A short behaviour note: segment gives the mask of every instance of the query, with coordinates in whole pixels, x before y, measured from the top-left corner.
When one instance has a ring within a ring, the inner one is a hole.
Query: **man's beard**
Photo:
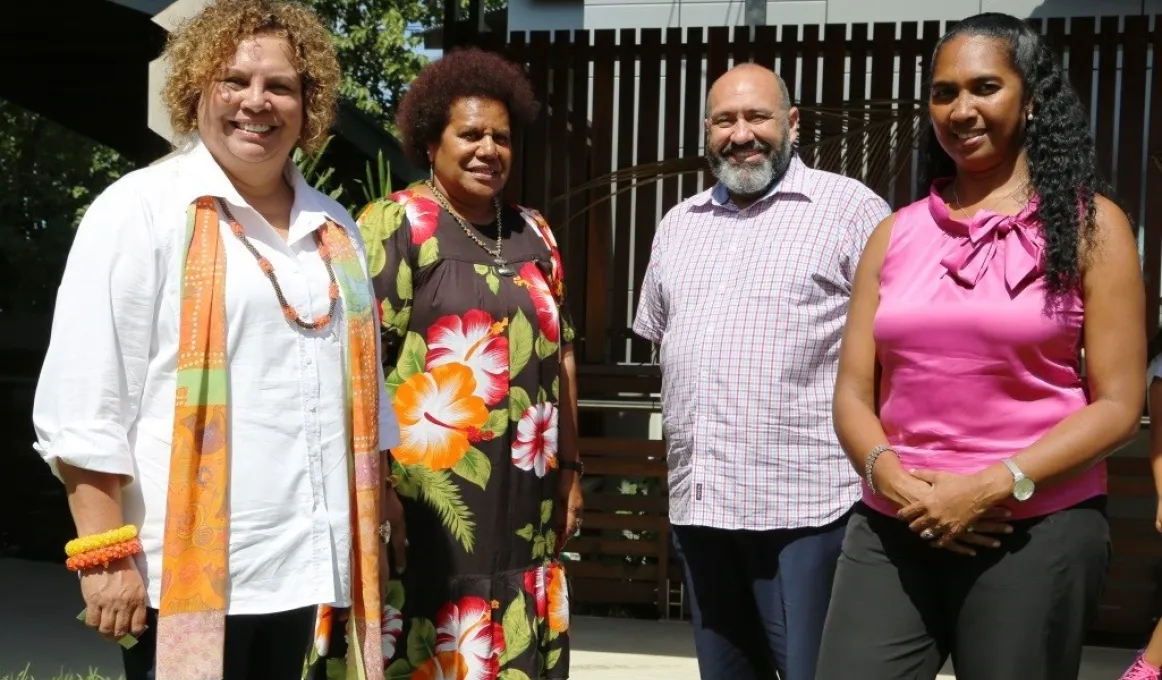
[[[745,145],[736,145],[729,143],[718,151],[711,150],[708,144],[706,156],[713,174],[716,178],[732,195],[744,198],[756,198],[764,194],[785,175],[794,154],[788,130],[784,132],[779,148],[775,149],[772,145],[756,139]],[[737,151],[754,151],[763,155],[759,161],[742,164],[735,164],[728,160],[728,156]]]

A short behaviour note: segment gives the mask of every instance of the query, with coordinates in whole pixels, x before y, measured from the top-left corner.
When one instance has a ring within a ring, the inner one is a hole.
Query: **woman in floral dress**
[[[431,178],[366,207],[359,220],[381,309],[387,349],[387,389],[400,422],[401,444],[392,451],[394,492],[402,499],[408,540],[406,569],[396,569],[384,600],[384,642],[388,677],[416,680],[518,680],[568,677],[569,605],[564,571],[557,559],[562,543],[578,529],[581,508],[571,327],[563,307],[562,263],[550,228],[536,211],[499,202],[512,159],[511,122],[525,122],[537,114],[531,90],[521,70],[489,52],[465,50],[451,53],[427,68],[410,88],[400,108],[398,123],[413,161],[431,168]],[[402,530],[398,519],[392,522],[392,535]]]

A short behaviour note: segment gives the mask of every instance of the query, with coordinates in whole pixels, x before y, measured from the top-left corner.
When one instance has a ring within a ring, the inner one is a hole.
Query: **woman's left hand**
[[[560,483],[557,513],[558,520],[557,529],[557,553],[561,551],[569,540],[580,530],[584,505],[580,474],[573,470],[561,470],[560,475]]]
[[[900,510],[896,515],[902,520],[909,522],[909,529],[927,539],[947,536],[949,539],[969,530],[973,523],[995,503],[987,499],[989,495],[987,485],[979,475],[965,475],[925,470],[916,470],[911,473],[916,477],[932,485],[931,490],[922,498]]]

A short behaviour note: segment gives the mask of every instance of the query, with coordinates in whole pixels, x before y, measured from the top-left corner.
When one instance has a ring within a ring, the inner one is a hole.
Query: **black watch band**
[[[559,465],[561,470],[571,470],[576,471],[579,475],[584,475],[584,464],[579,460],[569,460],[559,459]]]

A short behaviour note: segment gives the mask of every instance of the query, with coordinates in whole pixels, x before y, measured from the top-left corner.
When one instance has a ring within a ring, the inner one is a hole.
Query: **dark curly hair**
[[[407,90],[398,108],[396,124],[403,138],[403,149],[410,160],[422,169],[429,168],[428,145],[438,142],[448,124],[451,106],[459,99],[470,97],[489,99],[503,103],[514,126],[524,125],[534,120],[540,110],[529,81],[522,68],[497,54],[470,47],[452,51],[423,69]]]
[[[1024,142],[1032,189],[1039,201],[1038,211],[1047,246],[1043,258],[1046,286],[1051,295],[1060,295],[1079,284],[1081,270],[1093,246],[1096,227],[1095,197],[1102,194],[1113,201],[1113,191],[1097,171],[1095,144],[1089,129],[1089,117],[1075,90],[1067,80],[1047,41],[1022,20],[1002,13],[984,13],[962,20],[941,37],[933,52],[932,69],[940,51],[949,40],[961,36],[993,38],[1006,45],[1011,66],[1021,77],[1024,91],[1022,103],[1033,103],[1033,118],[1027,123]],[[929,127],[925,154],[922,159],[921,188],[925,194],[935,179],[955,176],[956,166]]]

